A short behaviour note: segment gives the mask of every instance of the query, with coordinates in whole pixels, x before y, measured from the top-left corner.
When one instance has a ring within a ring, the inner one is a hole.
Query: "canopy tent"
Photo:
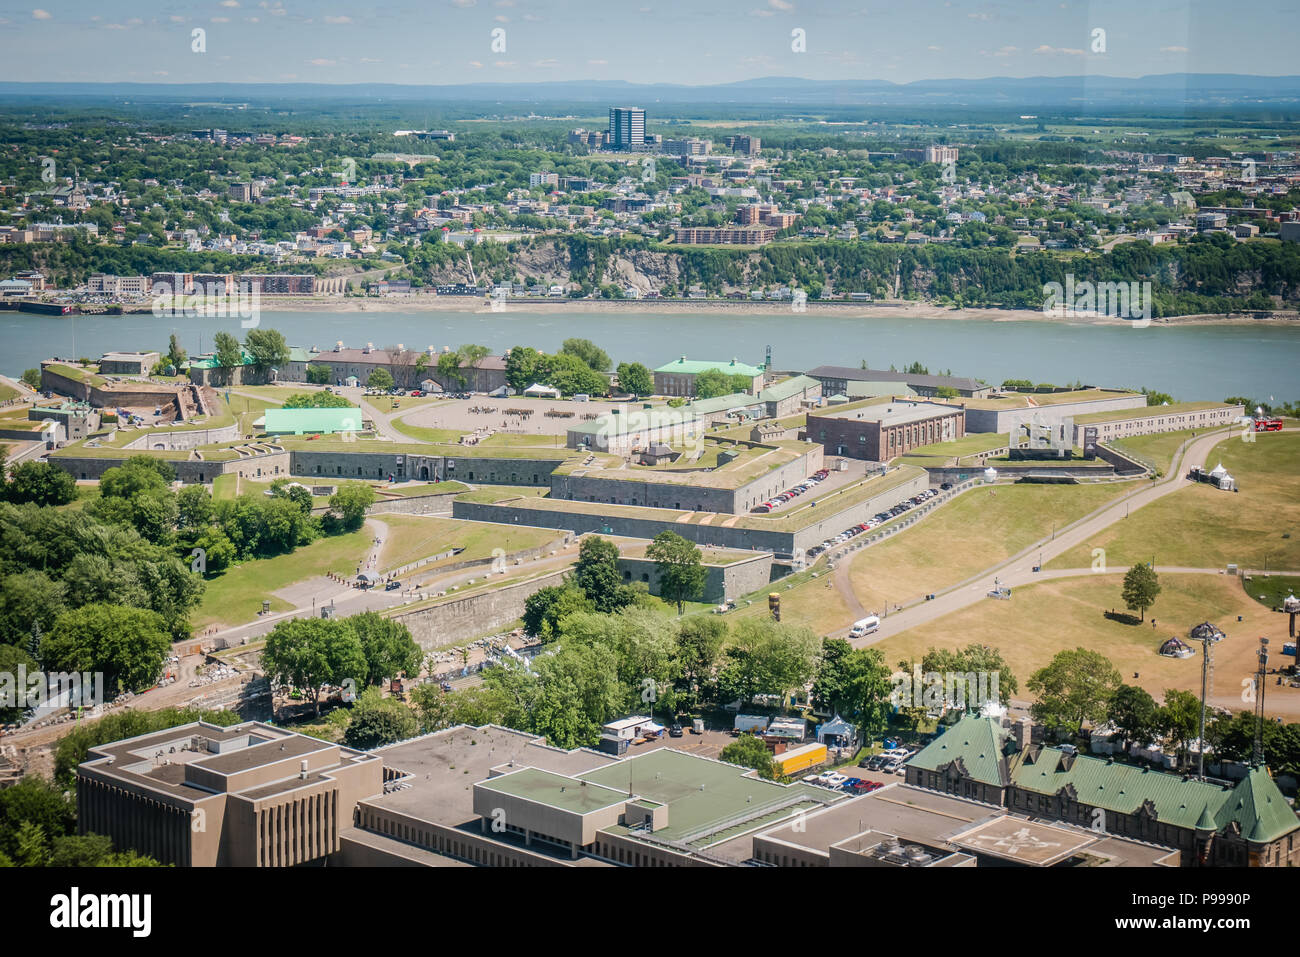
[[[856,728],[837,714],[832,720],[825,723],[817,731],[817,742],[835,746],[845,746],[856,737]]]
[[[528,396],[541,397],[558,398],[562,395],[559,389],[538,383],[534,383],[524,390],[524,394]]]

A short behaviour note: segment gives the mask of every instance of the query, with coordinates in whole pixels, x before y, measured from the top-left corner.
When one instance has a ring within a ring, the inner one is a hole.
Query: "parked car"
[[[388,582],[385,586],[385,591],[391,591],[396,590],[401,588],[401,582],[396,580]]]
[[[675,738],[679,738],[683,736],[683,727],[678,723],[673,723],[669,729],[669,736]]]

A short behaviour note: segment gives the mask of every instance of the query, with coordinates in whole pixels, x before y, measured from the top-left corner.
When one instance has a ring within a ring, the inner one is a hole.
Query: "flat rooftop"
[[[831,407],[809,413],[809,418],[828,418],[879,423],[883,425],[895,425],[927,420],[931,418],[963,412],[959,405],[901,400],[884,403],[877,402],[861,406],[854,404],[847,406]]]
[[[578,776],[582,779],[669,806],[668,826],[654,831],[653,839],[681,842],[700,849],[761,826],[765,821],[793,813],[798,808],[811,809],[843,799],[843,794],[801,783],[786,786],[759,778],[755,772],[727,763],[668,748],[660,748]],[[626,828],[614,827],[611,832],[626,833]]]
[[[535,768],[522,768],[477,784],[480,788],[542,804],[575,814],[585,814],[615,805],[625,804],[629,798],[627,794],[602,785]]]

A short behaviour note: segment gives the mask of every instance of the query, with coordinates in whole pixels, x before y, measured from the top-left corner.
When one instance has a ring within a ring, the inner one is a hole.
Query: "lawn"
[[[725,620],[768,617],[769,611],[766,596],[770,593],[781,594],[781,621],[797,626],[810,627],[817,635],[826,635],[847,627],[855,616],[832,582],[833,572],[827,572],[827,562],[821,561],[810,569],[764,587],[754,594],[746,597],[752,604],[740,603],[737,609],[725,616]]]
[[[479,447],[542,447],[564,448],[566,439],[565,435],[551,435],[517,434],[498,432],[478,442]]]
[[[1258,635],[1269,634],[1279,646],[1286,629],[1285,617],[1267,612],[1243,592],[1236,578],[1220,575],[1160,575],[1162,591],[1144,624],[1130,624],[1105,617],[1108,610],[1124,611],[1120,597],[1122,574],[1112,574],[1048,581],[1017,589],[1011,601],[985,601],[877,643],[890,665],[922,655],[931,647],[954,648],[986,643],[1000,650],[1020,684],[1017,700],[1031,699],[1026,684],[1031,673],[1047,664],[1057,651],[1082,647],[1104,654],[1120,672],[1126,683],[1141,685],[1159,700],[1168,687],[1199,692],[1201,665],[1199,652],[1186,660],[1158,656],[1159,645],[1173,634],[1185,638],[1189,627],[1206,620],[1216,623],[1228,636],[1215,650],[1215,686],[1210,700],[1219,706],[1242,710],[1242,680],[1254,672]],[[1300,692],[1270,688],[1265,702],[1290,711],[1300,704]]]
[[[1007,447],[1007,435],[1000,433],[973,433],[956,440],[936,443],[916,448],[910,451],[905,458],[910,462],[915,458],[923,458],[928,461],[913,464],[943,465],[949,460],[982,453]]]
[[[1112,440],[1106,444],[1122,453],[1131,454],[1144,464],[1158,468],[1163,473],[1167,473],[1172,463],[1173,456],[1181,445],[1196,434],[1196,430],[1179,430],[1171,432],[1158,433]]]
[[[1131,483],[1070,486],[1018,484],[991,488],[978,487],[956,497],[910,529],[859,553],[852,561],[851,578],[854,593],[867,610],[877,610],[924,594],[942,591],[1006,559],[1058,529],[1134,489]]]
[[[1255,575],[1243,582],[1243,587],[1250,597],[1271,609],[1279,608],[1289,595],[1300,595],[1300,577],[1292,576]]]
[[[412,425],[406,423],[400,419],[394,419],[389,423],[400,433],[416,440],[431,443],[454,443],[459,441],[460,437],[466,433],[459,430],[431,428]]]
[[[192,615],[192,625],[197,630],[216,624],[238,625],[255,619],[264,599],[270,599],[272,611],[289,610],[289,603],[272,596],[272,592],[308,578],[324,575],[327,571],[350,576],[366,553],[371,541],[371,532],[364,528],[355,532],[322,538],[289,554],[244,562],[207,581],[202,601]]]
[[[1240,437],[1228,437],[1213,450],[1205,463],[1183,463],[1184,467],[1201,464],[1212,467],[1220,462],[1235,478],[1240,492],[1227,492],[1202,484],[1184,488],[1148,505],[1049,563],[1050,568],[1089,567],[1093,548],[1104,548],[1109,565],[1122,568],[1154,557],[1157,565],[1218,569],[1231,562],[1248,568],[1300,569],[1300,538],[1292,533],[1300,526],[1300,433],[1265,433],[1254,435],[1255,442],[1243,442]]]
[[[562,537],[566,533],[556,530],[473,522],[455,519],[386,513],[374,518],[388,527],[381,555],[381,571],[385,572],[454,547],[465,548],[463,552],[440,562],[424,566],[421,570],[435,569],[440,565],[491,557],[495,549],[502,548],[507,555],[530,548],[538,547]]]
[[[540,498],[549,494],[549,488],[529,486],[494,486],[476,489],[466,492],[458,496],[459,501],[490,504],[519,497]]]
[[[374,484],[372,488],[383,497],[408,497],[438,494],[458,494],[468,490],[468,486],[455,481],[446,481],[437,483],[421,482],[391,485],[386,483]]]
[[[21,394],[19,390],[12,386],[0,382],[0,403],[17,397]]]

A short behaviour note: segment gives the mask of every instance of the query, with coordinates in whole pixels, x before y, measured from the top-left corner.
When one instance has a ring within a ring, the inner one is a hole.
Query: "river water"
[[[652,368],[681,356],[730,359],[761,365],[769,345],[775,370],[805,370],[822,364],[885,369],[920,361],[933,372],[947,371],[997,384],[1010,377],[1065,385],[1080,380],[1088,384],[1153,388],[1184,400],[1215,400],[1241,395],[1277,402],[1300,400],[1300,325],[1105,326],[1066,322],[847,316],[817,313],[787,314],[521,311],[503,311],[319,312],[262,310],[260,327],[280,329],[291,345],[329,350],[340,339],[349,347],[403,345],[413,349],[480,343],[497,352],[521,344],[552,352],[568,337],[589,338],[619,361],[639,361]],[[156,318],[148,314],[113,317],[55,317],[0,312],[0,371],[15,376],[50,356],[98,358],[104,351],[166,350],[169,335],[175,331],[190,354],[211,350],[213,333],[223,330],[244,338],[238,319]]]

